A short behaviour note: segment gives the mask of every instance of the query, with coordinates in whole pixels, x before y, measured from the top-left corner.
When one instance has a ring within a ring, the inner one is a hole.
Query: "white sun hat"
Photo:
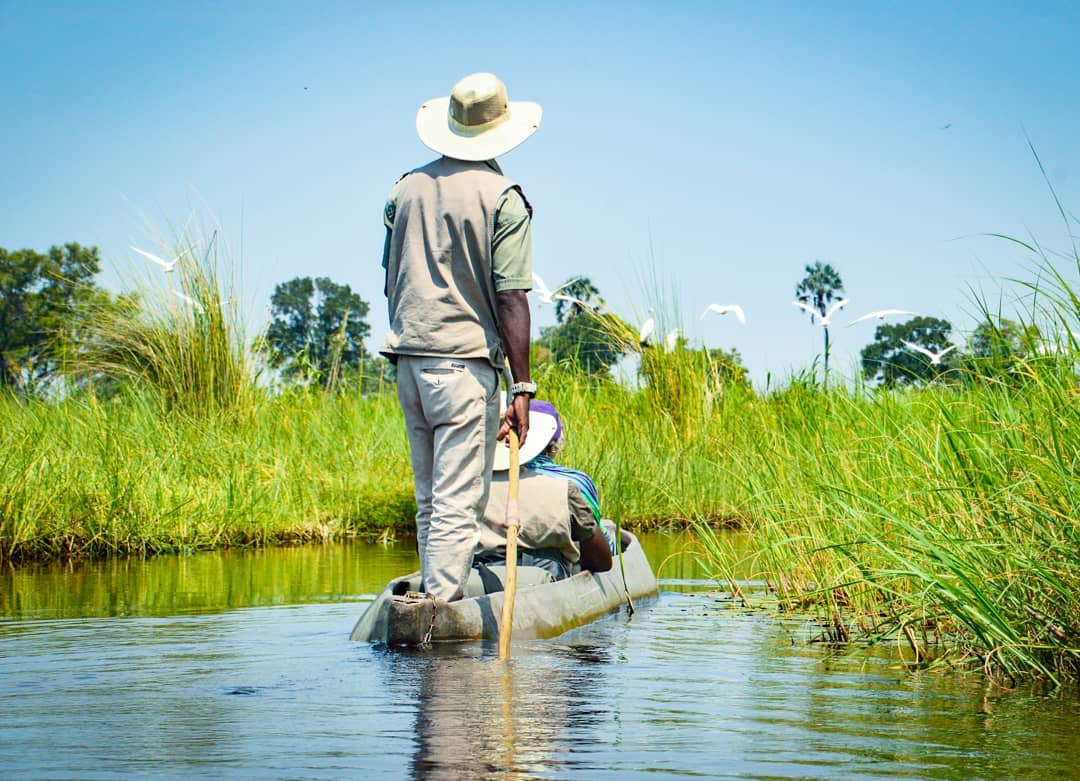
[[[542,453],[553,440],[558,439],[562,432],[561,420],[554,406],[548,402],[539,400],[531,400],[529,417],[529,430],[524,444],[519,450],[519,464],[523,465]],[[510,466],[509,444],[507,439],[496,443],[493,471],[508,471]],[[504,397],[501,397],[500,420],[505,413],[506,403]]]
[[[518,146],[538,129],[542,113],[540,105],[533,102],[521,101],[509,102],[504,83],[491,73],[473,73],[455,84],[449,96],[429,100],[420,107],[416,121],[417,132],[422,142],[431,149],[445,156],[466,161],[482,161],[496,158]]]

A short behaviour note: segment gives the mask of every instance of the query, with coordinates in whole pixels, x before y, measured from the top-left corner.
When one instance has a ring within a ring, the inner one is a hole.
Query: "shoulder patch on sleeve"
[[[396,214],[396,201],[397,201],[402,182],[410,175],[411,171],[403,174],[392,187],[388,196],[384,210],[384,221],[388,227],[393,224]]]

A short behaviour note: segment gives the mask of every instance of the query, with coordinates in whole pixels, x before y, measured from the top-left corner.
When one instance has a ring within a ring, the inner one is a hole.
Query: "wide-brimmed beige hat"
[[[508,100],[505,84],[491,73],[473,73],[455,84],[449,96],[429,100],[420,107],[416,120],[417,132],[422,142],[431,149],[445,156],[468,161],[481,161],[495,158],[508,152],[520,144],[538,129],[542,113],[540,105],[532,102]]]

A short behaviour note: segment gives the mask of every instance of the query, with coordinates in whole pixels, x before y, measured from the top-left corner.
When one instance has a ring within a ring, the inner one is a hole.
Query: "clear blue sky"
[[[539,133],[501,161],[534,204],[535,269],[551,284],[586,273],[620,314],[635,321],[655,302],[654,276],[676,295],[680,324],[694,341],[740,350],[757,384],[807,366],[821,348],[819,331],[790,304],[804,265],[820,258],[840,270],[851,302],[840,323],[873,309],[897,306],[951,319],[960,331],[971,326],[968,286],[996,290],[995,276],[1025,276],[1023,255],[986,232],[1036,237],[1050,247],[1065,248],[1068,236],[1026,142],[1031,138],[1064,205],[1080,212],[1080,3],[762,3],[756,2],[480,3],[64,2],[0,0],[0,247],[41,249],[70,240],[101,247],[110,286],[140,264],[128,245],[153,247],[157,234],[197,210],[204,222],[219,220],[236,260],[253,327],[264,322],[273,285],[299,275],[324,275],[349,284],[372,304],[373,346],[386,326],[380,267],[382,199],[400,174],[434,156],[415,138],[415,111],[467,73],[488,69],[505,79],[511,98],[540,101],[545,114]],[[834,329],[836,367],[850,374],[876,323]],[[749,321],[697,318],[708,302],[741,303]],[[552,309],[533,309],[537,327],[553,323]]]

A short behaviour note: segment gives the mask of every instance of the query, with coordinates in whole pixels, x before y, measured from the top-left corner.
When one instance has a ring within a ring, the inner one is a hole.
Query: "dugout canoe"
[[[611,570],[603,573],[581,572],[560,581],[536,583],[543,571],[533,567],[518,567],[518,586],[515,599],[513,638],[518,640],[551,638],[617,610],[627,601],[627,592],[634,601],[658,594],[658,582],[636,536],[624,530],[622,534],[625,581],[616,556]],[[435,601],[417,594],[420,584],[418,572],[391,581],[359,619],[350,636],[352,640],[394,645],[420,645],[426,642],[455,642],[498,638],[504,592],[469,596],[454,602]],[[478,577],[470,580],[472,592],[481,588]],[[490,567],[501,579],[503,567]]]

